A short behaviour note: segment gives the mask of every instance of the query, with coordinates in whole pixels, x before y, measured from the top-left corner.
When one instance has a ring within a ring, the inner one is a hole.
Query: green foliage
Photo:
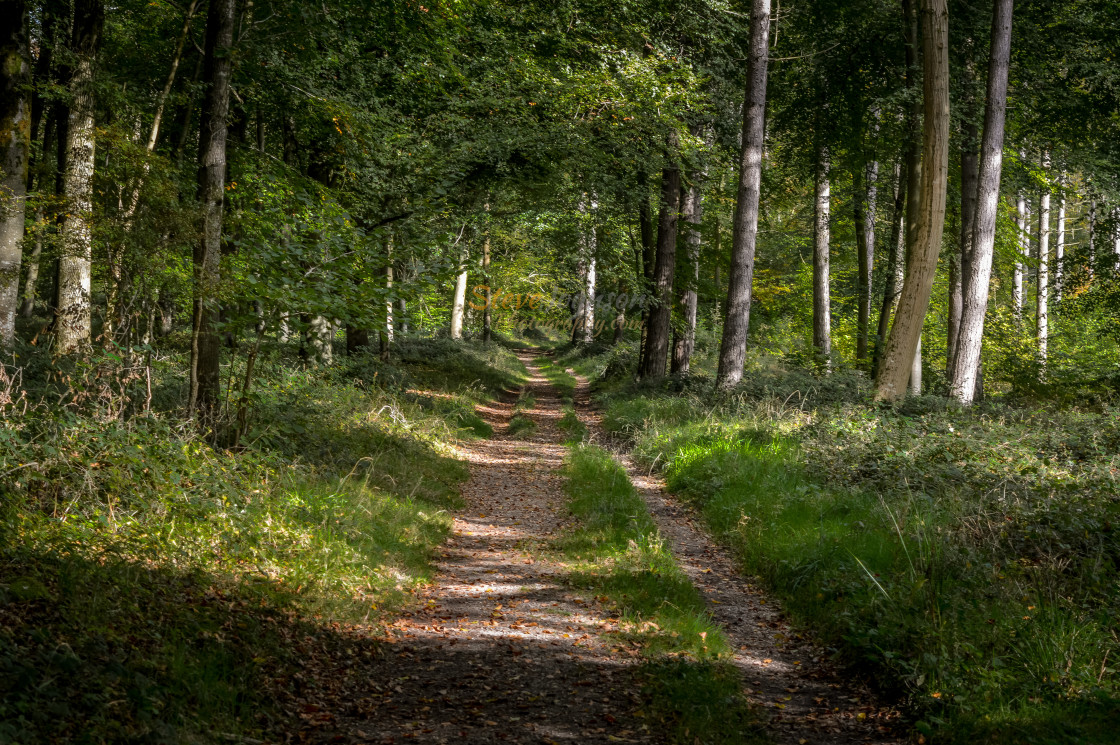
[[[1120,547],[1114,527],[1120,517],[1116,486],[1116,411],[1048,408],[1032,410],[995,402],[964,412],[933,398],[912,399],[900,410],[870,408],[858,377],[832,376],[828,386],[806,386],[814,378],[792,369],[781,386],[779,368],[750,370],[743,387],[727,397],[656,395],[618,390],[604,396],[606,428],[630,438],[641,460],[664,467],[670,487],[696,505],[718,537],[736,549],[746,569],[762,577],[793,617],[839,648],[842,660],[891,689],[903,691],[924,732],[946,742],[1110,742],[1120,694],[1113,660],[1119,652],[1114,620],[1120,597]]]
[[[162,411],[123,416],[113,393],[119,363],[81,367],[70,374],[71,405],[60,410],[36,401],[47,389],[26,389],[27,408],[8,405],[0,435],[0,473],[5,473],[0,528],[0,671],[0,739],[24,742],[86,737],[96,740],[207,741],[225,732],[270,737],[293,726],[279,705],[277,680],[288,680],[300,664],[298,638],[325,655],[354,647],[355,638],[332,630],[331,623],[358,624],[379,619],[408,603],[415,588],[429,581],[435,548],[446,538],[466,468],[452,453],[456,440],[477,435],[463,415],[495,390],[518,383],[519,362],[506,351],[441,341],[409,347],[418,359],[444,361],[450,373],[437,377],[424,363],[387,365],[362,356],[334,369],[294,370],[281,364],[263,362],[249,446],[238,452],[220,451]]]

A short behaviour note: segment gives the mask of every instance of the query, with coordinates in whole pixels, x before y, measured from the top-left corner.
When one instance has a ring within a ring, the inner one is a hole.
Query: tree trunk
[[[676,248],[680,201],[681,179],[680,171],[675,159],[678,155],[678,141],[675,133],[670,133],[666,155],[668,161],[663,171],[658,226],[657,245],[653,281],[653,304],[650,309],[647,333],[647,353],[641,377],[648,379],[657,379],[665,376],[669,349],[672,302],[672,294],[676,255]]]
[[[574,329],[573,342],[593,343],[595,334],[595,303],[598,237],[593,223],[597,203],[594,195],[589,195],[589,209],[581,197],[580,204],[581,224],[580,230],[581,280],[580,311],[577,327]]]
[[[957,349],[963,304],[964,284],[968,271],[967,262],[972,255],[971,246],[975,222],[978,182],[978,129],[974,123],[968,121],[964,126],[961,156],[961,177],[960,234],[959,251],[952,254],[950,267],[949,312],[947,335],[947,374],[952,370]]]
[[[27,272],[23,290],[23,298],[19,312],[25,319],[33,316],[37,293],[37,289],[43,245],[44,218],[42,210],[38,210],[35,217],[36,223],[35,242],[30,256],[26,258]]]
[[[211,426],[217,413],[219,390],[220,339],[213,329],[217,311],[222,229],[227,161],[226,150],[235,7],[235,0],[211,0],[207,18],[203,78],[206,86],[200,118],[198,195],[202,208],[201,236],[195,247],[193,258],[194,273],[190,395],[189,413],[198,413],[204,426]]]
[[[921,337],[919,336],[916,349],[911,362],[909,373],[909,381],[908,385],[910,394],[916,396],[922,395],[922,375],[923,371],[922,360],[922,350]]]
[[[744,118],[739,169],[739,185],[732,229],[732,252],[727,304],[727,314],[723,329],[717,375],[717,387],[728,388],[741,382],[745,360],[758,223],[762,165],[765,135],[764,119],[765,114],[770,14],[770,0],[752,0],[745,100],[743,111]]]
[[[65,355],[76,352],[91,343],[91,276],[92,242],[91,224],[95,151],[94,132],[94,98],[93,81],[95,60],[100,43],[105,10],[101,0],[76,0],[73,31],[73,69],[70,84],[71,99],[66,141],[65,198],[65,216],[61,226],[58,280],[58,306],[55,337],[56,351]]]
[[[830,156],[827,146],[820,146],[818,152],[815,185],[813,275],[813,344],[817,358],[827,372],[831,367],[830,265]]]
[[[312,316],[306,331],[306,340],[309,351],[309,360],[315,364],[329,366],[333,361],[333,339],[335,327],[331,320],[323,316]]]
[[[1049,255],[1051,191],[1047,187],[1040,196],[1039,222],[1038,229],[1038,244],[1039,248],[1036,281],[1036,335],[1040,361],[1045,369],[1048,353],[1048,323]],[[1041,164],[1044,173],[1050,169],[1050,154],[1044,151]]]
[[[690,184],[684,189],[681,215],[685,225],[686,252],[685,257],[685,280],[680,302],[683,319],[683,328],[674,329],[674,341],[670,370],[673,375],[686,375],[690,369],[690,360],[695,344],[698,303],[699,257],[701,247],[702,199],[701,183],[704,174],[697,172],[690,174]]]
[[[899,294],[904,280],[905,260],[905,237],[907,166],[907,159],[903,156],[895,163],[894,173],[895,185],[888,261],[883,298],[880,311],[872,364],[872,371],[877,376],[890,326],[890,321],[896,307]]]
[[[348,324],[346,328],[345,342],[347,356],[354,356],[363,348],[369,346],[369,330]]]
[[[1016,201],[1017,213],[1017,223],[1019,250],[1020,257],[1029,257],[1030,250],[1029,231],[1030,212],[1024,195],[1020,192]],[[1020,318],[1022,314],[1023,302],[1023,288],[1024,266],[1021,258],[1014,264],[1012,290],[1012,306],[1016,318]]]
[[[1095,232],[1097,202],[1095,198],[1090,199],[1090,205],[1088,217],[1088,254],[1087,258],[1088,268],[1088,275],[1090,282],[1094,276],[1095,264]]]
[[[646,173],[639,172],[638,184],[640,197],[639,206],[639,229],[642,246],[642,255],[641,277],[643,278],[642,291],[646,301],[643,309],[642,316],[638,371],[644,369],[647,352],[648,330],[650,310],[649,295],[652,287],[655,251],[656,247],[654,237]]]
[[[923,99],[924,107],[923,150],[918,229],[909,258],[906,278],[887,348],[882,375],[877,383],[875,396],[879,400],[893,401],[905,396],[905,387],[919,342],[936,272],[937,259],[943,234],[948,176],[949,110],[948,12],[946,0],[922,0],[923,22]]]
[[[462,338],[462,334],[468,277],[467,266],[469,259],[469,253],[465,244],[460,250],[460,272],[456,279],[453,301],[450,332],[451,338],[457,340]]]
[[[871,160],[861,172],[857,169],[854,179],[857,185],[855,191],[854,198],[858,272],[857,281],[858,308],[857,329],[857,345],[856,356],[858,361],[865,363],[868,359],[870,318],[872,298],[871,293],[875,253],[875,227],[877,200],[877,183],[879,168],[879,161]]]
[[[25,225],[30,145],[30,102],[27,96],[30,79],[28,35],[29,15],[24,0],[0,0],[0,40],[0,348],[10,348],[15,340],[15,320],[19,298],[20,267],[22,258],[21,247]]]
[[[1061,191],[1059,197],[1057,215],[1057,234],[1056,239],[1054,283],[1055,301],[1060,303],[1062,299],[1064,276],[1064,252],[1066,237],[1066,200],[1065,196],[1067,183],[1064,176],[1060,179]]]
[[[996,0],[993,13],[985,118],[978,177],[977,202],[970,256],[964,263],[969,275],[966,279],[956,357],[950,377],[951,395],[964,405],[969,405],[982,390],[980,363],[984,324],[987,308],[999,202],[1012,23],[1013,0]]]
[[[392,260],[392,246],[390,242],[388,249],[387,263],[384,270],[386,295],[385,306],[385,316],[384,323],[380,332],[380,357],[382,361],[389,361],[391,347],[395,339],[392,294],[394,279]]]
[[[489,344],[492,339],[492,292],[490,274],[490,268],[491,258],[490,253],[491,245],[489,228],[487,227],[483,240],[482,249],[482,279],[485,289],[483,316],[483,344]],[[490,206],[486,205],[487,212]]]

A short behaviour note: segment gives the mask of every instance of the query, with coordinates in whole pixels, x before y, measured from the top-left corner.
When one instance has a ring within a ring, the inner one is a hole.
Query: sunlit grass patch
[[[1120,523],[1114,478],[1116,429],[1108,420],[1076,411],[1026,411],[994,403],[966,413],[920,398],[895,412],[844,399],[860,389],[841,380],[823,383],[818,393],[798,375],[785,384],[769,373],[731,395],[675,394],[632,387],[602,395],[605,427],[629,441],[641,462],[663,469],[672,490],[697,506],[718,538],[735,549],[746,569],[764,580],[797,622],[810,627],[851,666],[905,696],[920,733],[943,742],[1114,743],[1120,736],[1103,724],[1117,711],[1120,694],[1114,661],[1120,653],[1115,620],[1120,601],[1120,547],[1110,526]]]
[[[620,614],[617,633],[620,642],[635,645],[645,659],[638,676],[648,697],[648,714],[668,728],[673,742],[742,742],[755,735],[751,711],[743,696],[739,676],[727,660],[730,650],[725,636],[708,615],[703,598],[677,564],[661,538],[645,504],[622,467],[605,451],[589,444],[573,445],[565,470],[569,508],[578,522],[557,544],[573,564],[569,579],[573,586],[611,600]]]

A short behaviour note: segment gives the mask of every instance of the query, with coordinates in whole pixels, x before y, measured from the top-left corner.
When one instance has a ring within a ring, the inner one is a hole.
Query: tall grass
[[[607,378],[598,387],[606,427],[629,442],[642,462],[665,471],[670,488],[696,506],[720,540],[735,548],[747,570],[763,578],[797,622],[813,629],[852,669],[877,679],[884,691],[906,699],[921,735],[943,742],[1099,743],[1120,741],[1114,723],[1120,713],[1120,682],[1115,661],[1120,653],[1120,557],[1117,412],[1105,406],[1059,408],[994,400],[970,412],[957,411],[936,397],[916,398],[897,410],[872,407],[864,379],[843,372],[824,379],[770,362],[749,372],[743,387],[720,397],[698,381],[666,381],[652,388]],[[617,351],[595,357],[564,360],[586,373],[605,373]]]

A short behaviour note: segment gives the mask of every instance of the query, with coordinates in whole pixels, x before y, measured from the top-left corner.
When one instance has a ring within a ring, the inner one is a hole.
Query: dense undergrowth
[[[589,444],[573,444],[565,466],[568,506],[578,522],[557,544],[572,561],[571,584],[609,599],[619,609],[618,641],[635,645],[645,659],[638,674],[645,696],[647,716],[676,743],[735,743],[762,741],[749,705],[742,694],[739,674],[727,660],[730,649],[721,629],[708,616],[703,598],[674,560],[625,470],[605,450]]]
[[[632,351],[621,346],[569,352],[561,361],[596,379],[606,428],[625,440],[643,462],[664,469],[670,488],[696,506],[717,536],[736,549],[746,569],[762,577],[797,622],[814,630],[852,668],[877,679],[884,692],[907,700],[918,735],[940,742],[1097,743],[1120,741],[1115,725],[1120,715],[1120,494],[1120,409],[1103,399],[1070,405],[996,398],[965,412],[934,396],[911,399],[895,410],[871,405],[867,379],[843,370],[825,378],[778,362],[755,361],[737,390],[716,396],[705,377],[668,380],[656,387],[637,385],[620,372],[633,368]]]
[[[235,451],[215,448],[176,411],[183,385],[173,359],[153,361],[149,410],[135,404],[137,384],[146,399],[147,380],[127,376],[119,359],[105,358],[77,370],[7,370],[9,395],[0,436],[0,742],[33,743],[62,740],[190,743],[297,730],[306,705],[294,702],[316,687],[310,658],[374,653],[352,630],[400,607],[429,576],[434,548],[446,537],[466,467],[454,457],[456,441],[490,433],[473,406],[518,385],[523,367],[505,348],[444,341],[403,341],[390,364],[362,354],[328,368],[304,369],[276,354],[260,360],[244,444]]]

